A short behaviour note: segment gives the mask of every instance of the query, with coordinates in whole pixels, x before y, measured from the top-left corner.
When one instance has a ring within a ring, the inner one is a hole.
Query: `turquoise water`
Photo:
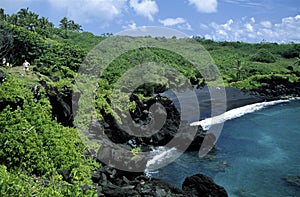
[[[203,173],[213,178],[216,183],[223,186],[228,192],[230,196],[294,196],[300,196],[300,187],[296,187],[289,184],[285,181],[285,177],[290,176],[300,176],[300,112],[300,101],[299,100],[268,107],[259,111],[228,121],[224,125],[221,135],[216,144],[217,148],[208,155],[203,158],[199,158],[197,152],[186,153],[169,165],[159,170],[159,173],[153,176],[164,179],[176,186],[180,187],[185,177],[198,173]]]

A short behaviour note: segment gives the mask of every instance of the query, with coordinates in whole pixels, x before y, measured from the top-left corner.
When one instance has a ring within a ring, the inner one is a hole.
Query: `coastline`
[[[237,109],[241,107],[244,107],[248,105],[255,105],[259,103],[266,103],[278,100],[278,99],[282,99],[286,100],[294,98],[299,93],[294,93],[290,95],[283,94],[281,97],[276,96],[266,96],[263,94],[261,94],[257,91],[248,91],[230,87],[225,87],[226,93],[226,105],[227,103],[226,110],[227,112],[231,110]],[[201,115],[203,116],[198,116],[198,122],[202,118],[204,119],[208,117],[210,112],[209,108],[210,102],[208,98],[210,93],[204,88],[202,89],[196,90],[198,97],[202,98],[202,102],[199,102],[199,105],[202,110],[208,112]],[[167,102],[166,106],[168,106],[167,109],[172,116],[170,118],[178,119],[178,102],[169,95],[169,99],[173,102]],[[153,183],[157,184],[162,183],[161,185],[156,185],[156,187],[164,188],[167,185],[173,188],[173,187],[161,180],[156,180],[156,182],[151,181],[151,178],[146,176],[142,173],[135,175],[127,171],[126,176],[133,176],[136,178],[143,175],[144,181],[146,180],[147,184],[153,184]],[[201,139],[198,138],[196,143],[195,149],[199,147],[205,135],[203,135],[204,129],[200,126]],[[170,189],[169,191],[171,196],[171,192],[175,196],[180,194],[174,194],[179,191],[182,192],[184,191],[177,187],[175,190]],[[195,114],[191,114],[189,120],[185,120],[188,122],[192,122],[195,117]],[[168,127],[176,125],[176,121],[168,122]],[[133,148],[131,146],[125,143],[124,145],[129,148]],[[167,105],[175,105],[173,108]],[[152,143],[151,147],[156,147]],[[149,147],[144,149],[149,151]],[[162,94],[161,96],[166,96],[166,94]],[[225,193],[225,197],[227,194],[224,189]],[[186,94],[185,97],[189,97]],[[149,105],[149,101],[146,105]],[[140,109],[141,111],[146,109]],[[135,146],[139,146],[136,143]],[[195,187],[201,187],[200,185]],[[172,128],[176,129],[177,127]],[[154,99],[157,100],[157,98]]]

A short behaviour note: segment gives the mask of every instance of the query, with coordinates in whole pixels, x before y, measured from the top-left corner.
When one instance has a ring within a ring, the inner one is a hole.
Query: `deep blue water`
[[[230,196],[270,196],[274,197],[287,196],[300,196],[300,188],[290,185],[285,181],[285,177],[290,176],[300,176],[300,101],[296,100],[288,103],[282,103],[274,106],[270,106],[261,110],[226,122],[216,145],[217,148],[203,158],[199,158],[197,152],[193,152],[185,153],[179,158],[167,166],[159,170],[159,173],[153,176],[164,179],[176,186],[181,187],[185,177],[195,174],[200,173],[208,175],[218,184],[224,187],[228,192]]]

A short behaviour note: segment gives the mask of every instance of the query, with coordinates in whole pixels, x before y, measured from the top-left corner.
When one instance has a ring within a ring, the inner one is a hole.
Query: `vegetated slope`
[[[292,83],[299,82],[300,63],[299,59],[300,55],[300,44],[292,43],[287,44],[267,43],[259,43],[253,44],[241,42],[215,42],[210,40],[206,40],[196,37],[195,39],[199,41],[209,52],[213,58],[222,75],[224,81],[227,86],[231,86],[243,89],[255,90],[265,85],[275,79],[271,77],[275,75],[277,80],[281,79],[285,79]]]
[[[39,18],[33,13],[25,9],[10,16],[3,13],[1,8],[0,17],[1,35],[5,35],[0,38],[1,44],[1,58],[5,57],[13,66],[1,66],[0,97],[0,147],[0,175],[1,179],[0,188],[0,194],[11,196],[46,196],[91,195],[97,193],[93,189],[91,177],[91,170],[100,165],[85,155],[86,148],[80,139],[78,130],[63,125],[57,121],[57,116],[53,112],[54,107],[51,101],[51,93],[63,93],[66,88],[71,88],[73,79],[76,74],[76,70],[84,57],[89,46],[83,49],[68,39],[59,39],[61,30],[49,25],[48,29],[41,26],[51,23],[44,18]],[[31,63],[29,75],[25,74],[22,67],[22,62],[26,59]],[[13,55],[13,62],[8,58]],[[35,26],[29,26],[25,24],[35,24]],[[72,32],[76,35],[81,33]]]

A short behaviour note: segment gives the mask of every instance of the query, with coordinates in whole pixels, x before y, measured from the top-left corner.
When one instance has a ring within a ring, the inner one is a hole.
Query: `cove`
[[[158,172],[153,174],[152,177],[164,179],[175,186],[180,187],[185,177],[198,173],[202,173],[211,177],[218,184],[223,186],[227,191],[230,196],[299,196],[300,190],[299,184],[300,168],[300,154],[299,150],[300,130],[300,100],[293,100],[293,101],[276,104],[245,115],[225,122],[221,135],[216,144],[216,148],[203,158],[198,158],[198,152],[187,152],[172,163],[165,167],[158,170]]]

